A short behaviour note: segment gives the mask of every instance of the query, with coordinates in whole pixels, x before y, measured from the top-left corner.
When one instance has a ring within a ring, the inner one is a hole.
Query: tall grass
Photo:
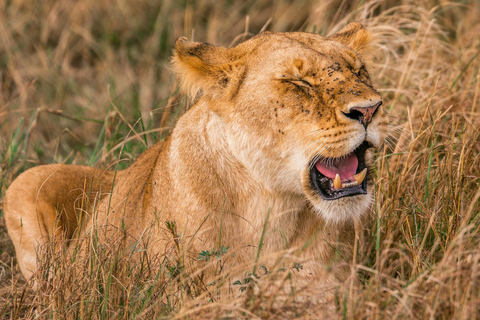
[[[375,85],[383,95],[384,104],[392,123],[389,139],[378,155],[376,163],[375,204],[359,237],[351,281],[336,284],[335,310],[340,318],[395,318],[474,319],[480,312],[480,74],[480,4],[476,1],[450,2],[440,0],[398,1],[257,1],[95,1],[91,0],[35,2],[16,0],[0,2],[0,199],[14,178],[29,167],[45,163],[65,163],[91,165],[103,168],[118,161],[120,168],[124,168],[149,146],[164,139],[187,106],[178,95],[174,76],[166,69],[174,40],[181,35],[226,46],[240,42],[263,30],[280,31],[309,31],[326,35],[337,31],[349,21],[360,21],[378,36],[370,71]],[[315,301],[316,288],[292,288],[289,275],[302,269],[266,274],[257,265],[245,270],[245,276],[235,284],[224,281],[227,270],[220,268],[232,250],[225,247],[209,248],[199,258],[217,266],[217,283],[204,283],[183,268],[181,254],[142,258],[134,266],[115,244],[87,245],[99,249],[86,260],[75,259],[73,271],[65,259],[72,259],[46,248],[43,266],[56,272],[39,274],[41,290],[34,292],[20,274],[0,210],[0,318],[179,318],[204,319],[225,317],[248,318],[320,318],[323,310],[306,299],[299,299],[299,292]],[[271,288],[260,290],[251,285],[261,276],[272,277]]]

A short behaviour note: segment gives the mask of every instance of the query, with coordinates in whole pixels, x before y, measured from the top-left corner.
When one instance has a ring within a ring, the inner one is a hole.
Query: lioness
[[[38,269],[38,259],[42,246],[51,239],[77,239],[89,234],[93,227],[105,228],[105,241],[124,236],[126,245],[145,246],[148,254],[161,254],[175,242],[186,238],[186,256],[192,265],[201,250],[218,246],[220,242],[235,249],[235,256],[229,258],[231,264],[253,261],[262,237],[261,256],[268,256],[286,248],[300,248],[297,254],[305,260],[303,273],[316,280],[324,266],[331,262],[339,247],[343,247],[342,258],[351,259],[354,239],[354,221],[364,214],[372,203],[371,157],[367,149],[380,146],[384,139],[387,123],[381,104],[381,96],[373,87],[362,57],[370,51],[371,34],[358,23],[351,23],[339,32],[329,37],[308,33],[262,33],[232,48],[219,47],[206,43],[189,42],[183,37],[176,41],[172,66],[180,78],[183,90],[197,102],[179,120],[174,130],[165,142],[151,147],[126,170],[115,172],[88,167],[57,164],[40,166],[24,172],[10,186],[5,195],[5,217],[8,230],[14,244],[19,265],[24,276],[29,279]],[[165,221],[174,222],[179,238],[175,240],[165,226]],[[76,241],[64,241],[66,246],[74,246]]]

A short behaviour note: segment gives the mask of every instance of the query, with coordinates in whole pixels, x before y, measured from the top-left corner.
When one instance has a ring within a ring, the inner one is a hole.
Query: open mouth
[[[353,196],[359,194],[367,194],[367,170],[365,162],[365,152],[370,146],[369,142],[364,141],[360,146],[351,153],[340,158],[323,158],[311,164],[310,174],[311,182],[315,190],[318,190],[323,199],[328,200],[333,200],[348,196]]]

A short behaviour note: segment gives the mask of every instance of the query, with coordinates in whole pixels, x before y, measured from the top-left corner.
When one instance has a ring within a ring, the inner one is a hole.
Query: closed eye
[[[309,89],[314,88],[314,85],[310,82],[307,80],[291,76],[288,76],[283,74],[283,75],[277,77],[275,80],[285,83],[290,83],[300,88],[305,89]]]
[[[307,81],[302,79],[296,79],[292,80],[289,80],[287,81],[295,85],[300,87],[304,87],[313,88],[313,85]]]

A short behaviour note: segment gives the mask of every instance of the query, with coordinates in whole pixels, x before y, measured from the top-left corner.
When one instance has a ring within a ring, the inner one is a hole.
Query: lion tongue
[[[342,181],[346,180],[352,177],[356,172],[358,165],[358,159],[354,152],[343,158],[339,159],[330,159],[326,160],[324,159],[317,161],[315,165],[318,171],[322,173],[325,176],[333,180],[338,172]]]

